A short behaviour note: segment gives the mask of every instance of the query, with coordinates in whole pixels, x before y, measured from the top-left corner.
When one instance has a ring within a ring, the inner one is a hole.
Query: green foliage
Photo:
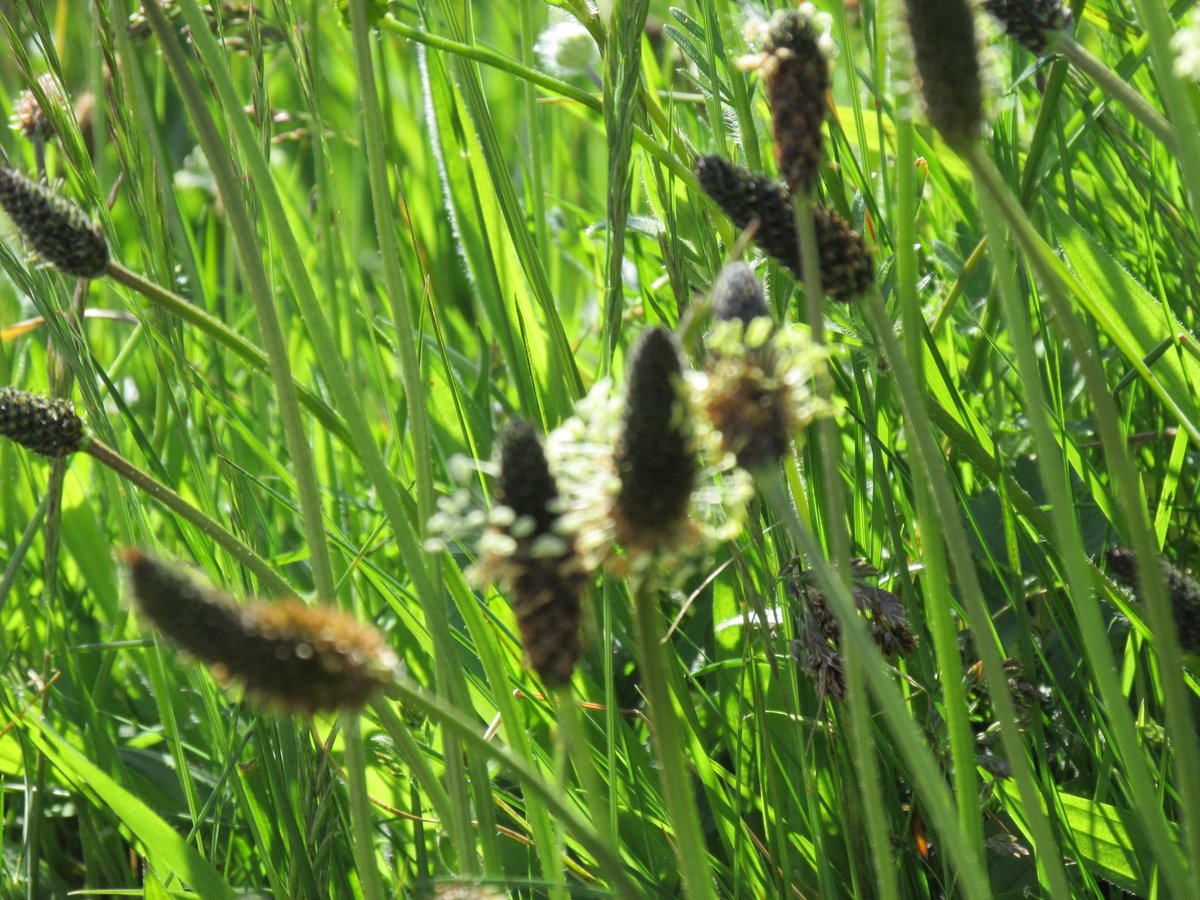
[[[684,370],[705,370],[706,294],[730,259],[786,334],[806,336],[809,299],[796,256],[808,198],[791,198],[778,172],[760,48],[734,0],[0,3],[0,112],[45,102],[37,128],[0,134],[5,167],[43,184],[0,221],[0,386],[36,395],[39,414],[71,402],[89,438],[68,458],[43,459],[0,437],[0,896],[425,897],[455,885],[501,896],[1196,896],[1200,766],[1194,657],[1183,658],[1157,566],[1131,591],[1105,578],[1105,550],[1157,551],[1176,568],[1200,568],[1200,230],[1196,86],[1169,75],[1172,24],[1160,1],[1099,2],[1071,21],[1055,4],[1032,4],[1037,58],[1013,40],[983,69],[988,135],[978,142],[977,68],[935,25],[918,26],[939,73],[930,104],[953,147],[920,114],[902,9],[817,3],[831,17],[837,52],[814,201],[815,233],[854,234],[854,277],[822,301],[833,415],[821,436],[770,445],[744,522],[711,550],[681,525],[688,565],[587,573],[581,653],[569,682],[544,684],[529,666],[504,578],[485,586],[475,533],[439,542],[427,524],[435,511],[489,506],[497,494],[491,462],[505,426],[527,420],[529,447],[545,439],[607,375],[621,410],[632,349],[650,327],[679,351]],[[279,585],[378,627],[401,672],[359,720],[265,712],[142,627],[116,561],[125,547],[191,563],[240,601]],[[592,69],[544,70],[538,40],[552,24],[599,53]],[[886,611],[912,629],[911,653],[883,656],[875,646]],[[701,189],[713,161],[742,176],[720,182],[733,221]],[[620,446],[619,420],[594,432],[614,439],[593,449],[599,475]],[[642,423],[652,435],[678,430],[681,402]],[[637,487],[652,500],[691,458]],[[778,201],[764,224],[744,186]],[[969,34],[973,7],[952,4],[955,29]],[[523,612],[544,615],[544,591],[526,591]],[[818,672],[837,672],[847,697],[823,689]]]

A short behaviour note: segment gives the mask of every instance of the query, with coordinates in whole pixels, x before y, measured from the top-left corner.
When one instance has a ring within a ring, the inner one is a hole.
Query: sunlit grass
[[[482,896],[1195,896],[1199,871],[1196,687],[1187,655],[1200,651],[1170,592],[1184,583],[1139,566],[1137,589],[1106,577],[1105,551],[1125,547],[1197,566],[1200,238],[1191,201],[1200,189],[1196,86],[1170,74],[1174,24],[1159,0],[1077,8],[1040,57],[987,26],[983,139],[926,125],[899,3],[817,4],[828,14],[835,55],[821,169],[767,231],[740,233],[701,188],[696,158],[715,154],[774,178],[772,118],[745,8],[729,0],[616,0],[594,16],[587,2],[238,2],[203,9],[195,0],[129,17],[133,3],[0,3],[0,112],[18,119],[0,138],[7,166],[49,183],[99,224],[113,259],[96,280],[82,282],[33,257],[5,216],[0,225],[0,384],[73,401],[91,435],[76,455],[50,461],[0,440],[0,896],[425,897],[460,883]],[[632,539],[611,521],[586,546],[582,648],[572,679],[546,686],[525,663],[513,570],[493,584],[478,576],[478,548],[535,555],[499,503],[498,436],[515,419],[544,435],[569,422],[600,442],[575,455],[562,490],[615,505],[573,511],[578,522],[620,509],[603,477],[620,475],[625,390],[634,341],[654,325],[674,332],[685,367],[718,372],[708,292],[722,267],[744,257],[765,287],[765,306],[817,368],[813,332],[828,348],[828,375],[771,397],[812,401],[782,458],[755,459],[752,476],[705,457],[706,520],[674,522],[671,542]],[[125,549],[192,564],[200,577],[246,601],[288,590],[377,626],[400,664],[363,711],[310,717],[260,707],[155,634],[127,598]],[[846,221],[872,255],[875,283],[843,303],[819,296],[813,266],[823,223]],[[901,610],[916,646],[888,644],[882,610]],[[427,525],[440,508],[480,512],[453,535]]]

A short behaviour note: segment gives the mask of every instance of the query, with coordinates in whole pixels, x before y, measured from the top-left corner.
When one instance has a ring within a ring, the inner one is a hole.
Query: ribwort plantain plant
[[[254,702],[287,713],[305,714],[360,709],[374,694],[386,686],[399,660],[377,630],[336,610],[307,605],[295,599],[268,601],[253,600],[240,605],[180,566],[132,549],[123,554],[133,600],[140,614],[175,645],[211,668],[219,680],[237,683]]]
[[[768,177],[754,173],[719,156],[710,155],[698,158],[694,167],[701,186],[739,229],[754,228],[754,239],[763,250],[791,272],[798,280],[804,277],[799,257],[800,247],[795,219],[795,210],[786,186]],[[834,211],[818,206],[813,209],[821,281],[824,291],[835,300],[849,301],[862,294],[873,285],[874,273],[871,256],[861,236]]]
[[[89,6],[37,1],[4,5],[0,160],[0,390],[0,896],[186,892],[205,897],[573,896],[1068,897],[1200,896],[1200,762],[1193,716],[1200,374],[1194,16],[1157,0],[1083,6],[1040,0],[743,3],[723,0],[393,4],[347,0],[317,23],[306,4],[180,1]],[[979,15],[1001,20],[1009,38],[992,40]],[[93,95],[92,125],[72,101]]]

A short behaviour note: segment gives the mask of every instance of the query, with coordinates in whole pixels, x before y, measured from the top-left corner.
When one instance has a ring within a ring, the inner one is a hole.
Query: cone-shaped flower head
[[[1051,33],[1070,29],[1073,19],[1071,10],[1059,0],[983,0],[982,7],[999,21],[1008,35],[1019,42],[1034,54],[1040,55],[1045,51]]]
[[[742,262],[733,262],[723,268],[712,288],[713,316],[719,321],[738,320],[748,326],[755,318],[770,318],[770,313],[766,305],[761,284],[748,265]]]
[[[820,206],[814,206],[813,211],[822,284],[826,293],[836,300],[847,301],[859,296],[870,288],[874,280],[874,272],[871,257],[861,236],[849,223],[833,211]]]
[[[48,186],[38,183],[11,169],[0,167],[0,204],[27,241],[44,260],[67,274],[85,278],[94,278],[102,275],[110,259],[102,231],[80,208],[55,194]]]
[[[69,401],[49,398],[8,387],[0,388],[0,435],[5,437],[39,454],[49,457],[62,457],[77,451],[84,439],[84,425]]]
[[[826,360],[824,352],[796,330],[777,330],[767,310],[759,281],[744,263],[732,263],[724,269],[713,288],[716,324],[704,342],[710,351],[706,371],[688,375],[698,407],[717,434],[720,452],[734,454],[738,465],[752,471],[778,461],[786,452],[789,436],[825,410],[813,385]]]
[[[767,27],[761,69],[772,114],[776,156],[780,171],[793,193],[810,193],[817,183],[822,150],[822,127],[826,112],[826,93],[829,87],[829,69],[827,60],[819,45],[820,33],[814,21],[815,13],[809,8],[781,10],[775,13]]]
[[[758,226],[754,238],[761,248],[789,270],[798,281],[803,278],[799,260],[799,247],[794,208],[786,187],[780,183],[715,155],[698,157],[694,167],[702,188],[722,209],[739,229],[745,229],[757,220]],[[830,297],[842,301],[850,300],[864,293],[873,284],[874,272],[871,257],[861,236],[835,213],[820,206],[813,207],[823,288]]]
[[[574,538],[559,527],[563,505],[541,442],[532,424],[518,421],[507,426],[500,440],[499,471],[495,486],[497,500],[504,506],[494,509],[492,519],[500,539],[489,544],[496,551],[506,551],[503,564],[494,567],[510,595],[526,654],[532,666],[546,684],[553,687],[569,681],[580,651],[580,597],[585,580],[574,545]]]
[[[771,319],[757,318],[749,326],[736,319],[717,323],[705,341],[710,353],[706,371],[689,375],[698,408],[717,435],[720,452],[733,454],[738,466],[751,472],[779,461],[786,451],[790,437],[801,432],[813,419],[828,413],[828,407],[820,398],[815,384],[824,371],[826,353],[798,329],[776,329]]]
[[[1164,560],[1160,560],[1166,583],[1180,645],[1188,653],[1200,655],[1200,583]],[[1124,548],[1112,548],[1106,554],[1109,571],[1119,580],[1136,589],[1138,573],[1137,561],[1132,551]]]
[[[983,119],[981,76],[973,10],[969,0],[905,0],[908,11],[908,22],[928,118],[952,147],[962,146],[978,137]]]
[[[224,593],[208,585],[186,569],[131,550],[124,555],[134,600],[140,613],[178,647],[210,666],[219,679],[240,682],[250,699],[286,712],[308,714],[318,711],[353,710],[361,708],[375,691],[387,684],[399,660],[376,629],[332,608],[307,605],[297,600],[253,601],[238,606]]]
[[[625,546],[649,547],[670,542],[678,529],[684,525],[698,469],[691,431],[681,393],[682,367],[674,342],[666,329],[654,328],[643,333],[632,348],[627,370],[626,400],[616,458],[620,487],[615,508],[618,540]]]

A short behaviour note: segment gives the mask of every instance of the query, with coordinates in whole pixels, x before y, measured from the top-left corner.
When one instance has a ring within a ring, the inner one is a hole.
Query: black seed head
[[[682,368],[673,340],[667,330],[656,328],[644,332],[632,349],[629,361],[623,427],[615,456],[621,484],[617,499],[618,536],[621,543],[627,545],[654,546],[667,541],[686,519],[690,497],[697,476],[697,466],[680,391]]]
[[[504,529],[517,546],[503,570],[524,648],[531,666],[548,686],[554,687],[569,682],[581,649],[579,630],[581,615],[580,599],[586,580],[577,558],[573,536],[556,532],[559,494],[538,435],[530,422],[514,422],[506,428],[500,439],[499,476],[496,483],[497,499],[515,513],[517,520]]]
[[[0,389],[0,434],[36,453],[49,457],[62,457],[77,451],[84,439],[84,427],[72,404],[65,400],[47,398],[28,392],[6,387]]]
[[[738,229],[744,229],[757,221],[754,239],[761,248],[799,278],[799,247],[795,225],[794,209],[786,187],[780,183],[715,155],[698,157],[695,164],[695,171],[702,188],[722,209]]]
[[[733,262],[726,266],[721,272],[712,288],[713,314],[717,320],[739,320],[747,326],[756,318],[771,316],[766,305],[761,284],[748,265],[741,262]]]
[[[1109,572],[1117,580],[1131,586],[1136,585],[1137,575],[1136,559],[1132,550],[1125,548],[1111,548],[1105,553]]]
[[[332,608],[308,606],[296,600],[235,604],[227,595],[204,583],[186,569],[131,550],[125,554],[133,596],[140,613],[175,645],[211,667],[218,678],[239,682],[253,701],[291,713],[311,714],[316,711],[355,710],[361,708],[374,692],[387,684],[398,659],[376,629]]]
[[[1163,570],[1180,646],[1186,652],[1200,655],[1200,583],[1165,560],[1159,560]],[[1124,548],[1111,548],[1106,554],[1109,572],[1118,580],[1137,590],[1138,567],[1136,558],[1131,550]]]
[[[0,167],[0,203],[27,241],[40,256],[66,274],[84,278],[96,278],[103,274],[109,260],[108,249],[99,225],[94,222],[78,207],[58,196],[47,186],[33,181],[11,169]]]
[[[818,205],[813,208],[823,290],[832,298],[844,301],[860,296],[870,288],[874,280],[873,262],[862,238],[847,222],[834,212]]]
[[[744,229],[757,220],[758,226],[754,238],[761,248],[791,272],[798,281],[802,279],[794,207],[785,185],[717,156],[711,155],[698,158],[694,167],[701,186],[729,217],[737,228]],[[868,250],[860,235],[835,213],[814,205],[814,216],[821,267],[822,284],[826,293],[835,300],[848,301],[864,293],[873,282],[873,264]]]
[[[826,112],[826,95],[829,85],[828,64],[818,45],[818,34],[810,18],[796,10],[784,10],[776,13],[770,21],[763,49],[765,58],[762,69],[768,98],[772,113],[776,156],[780,171],[793,193],[809,193],[817,184],[822,148],[822,127]]]
[[[952,147],[964,145],[978,137],[983,119],[982,90],[973,10],[969,0],[905,0],[908,11],[908,22],[929,120]]]
[[[1019,42],[1036,55],[1043,54],[1048,44],[1048,37],[1052,32],[1068,30],[1072,25],[1073,17],[1070,9],[1059,0],[984,0],[982,7],[999,21],[1008,35]]]
[[[535,534],[549,533],[558,515],[551,508],[558,496],[557,485],[548,465],[541,442],[533,425],[525,421],[515,421],[506,427],[500,438],[499,475],[496,482],[496,499],[514,511],[518,517],[528,517],[535,522]]]
[[[872,637],[886,656],[905,656],[915,651],[918,639],[909,626],[906,611],[901,600],[896,594],[875,586],[856,583],[852,588],[857,607],[869,614]]]
[[[581,617],[580,599],[586,581],[572,551],[548,557],[527,559],[511,580],[510,593],[524,649],[530,666],[549,688],[569,683],[581,651],[580,625]]]
[[[811,572],[802,569],[798,558],[785,565],[780,572],[785,588],[797,607],[799,631],[803,639],[793,643],[792,652],[805,670],[816,679],[819,694],[844,700],[845,684],[840,655],[840,626]],[[915,651],[918,641],[909,625],[903,602],[893,593],[863,582],[861,578],[878,576],[879,572],[863,560],[854,560],[855,581],[851,589],[856,607],[869,622],[872,637],[883,653],[888,656],[907,655]]]

